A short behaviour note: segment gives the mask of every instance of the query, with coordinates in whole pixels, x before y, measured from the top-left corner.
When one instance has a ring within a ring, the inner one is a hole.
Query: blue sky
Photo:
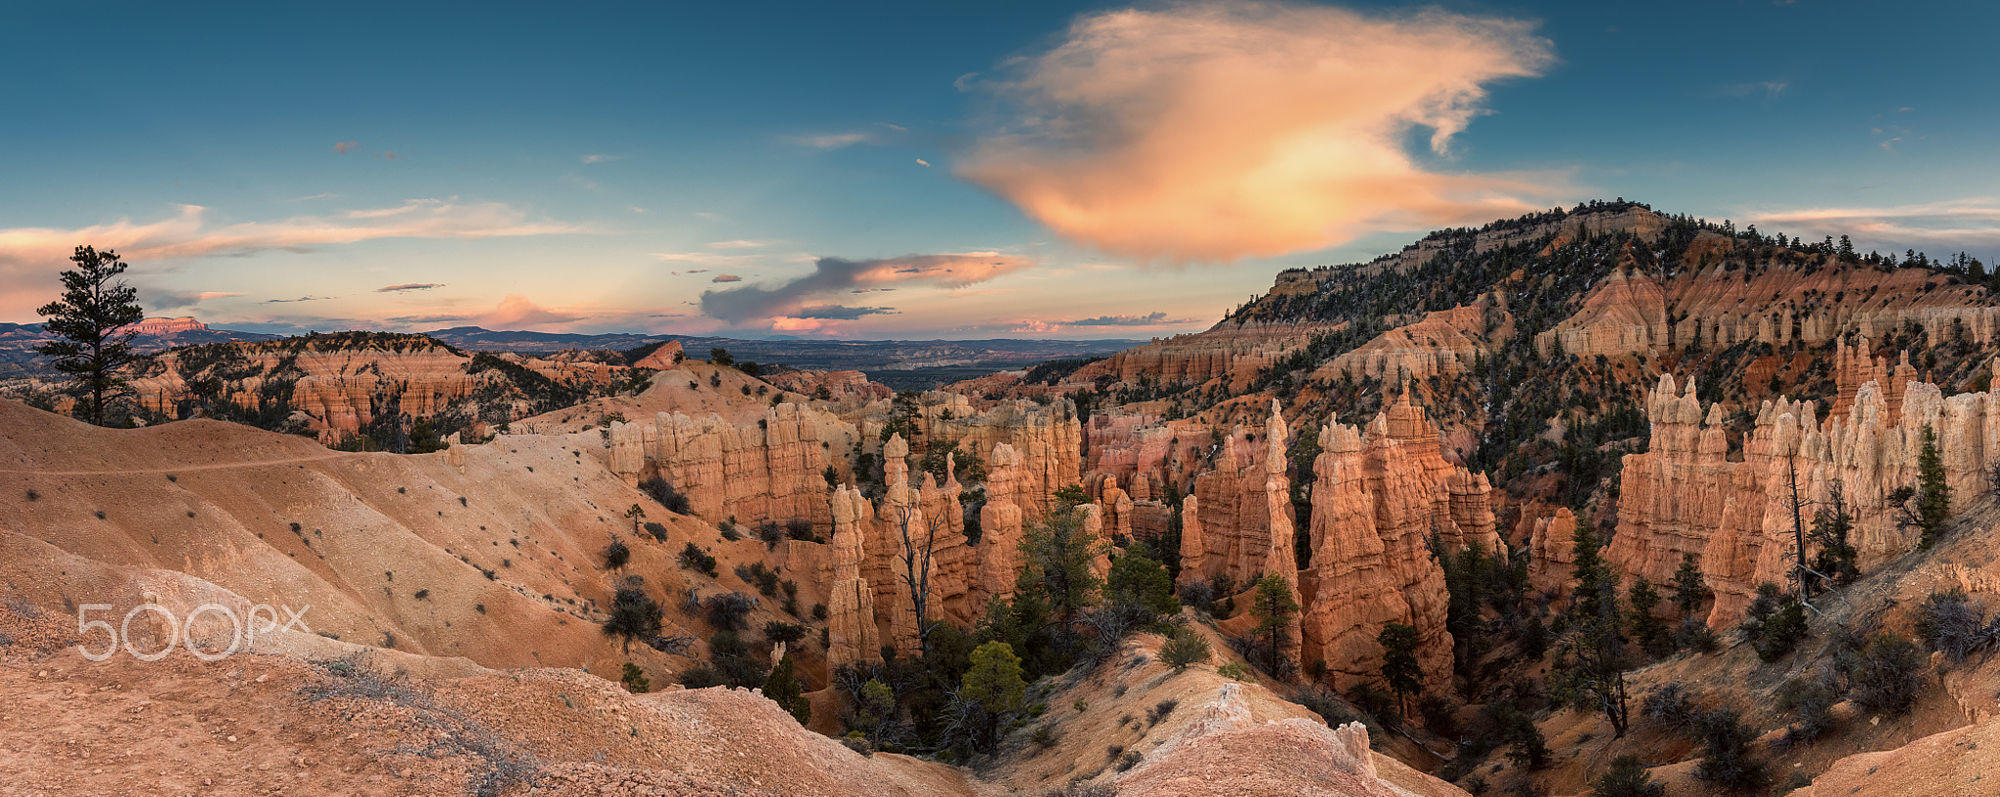
[[[1986,3],[1446,3],[1421,10],[1386,4],[1248,6],[1009,3],[448,6],[68,3],[0,11],[0,152],[0,320],[31,321],[70,245],[92,241],[126,251],[150,311],[258,329],[488,327],[904,337],[1140,337],[1199,329],[1267,284],[1279,267],[1359,260],[1401,245],[1425,228],[1595,197],[1627,196],[1663,208],[1811,235],[1850,229],[1864,246],[2000,254],[2000,79],[1988,42],[2000,12]],[[1315,71],[1298,65],[1348,53],[1359,61]],[[1271,38],[1237,50],[1203,37]]]

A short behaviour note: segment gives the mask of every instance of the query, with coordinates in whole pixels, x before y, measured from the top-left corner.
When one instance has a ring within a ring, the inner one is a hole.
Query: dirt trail
[[[263,460],[227,462],[193,465],[127,469],[90,469],[68,470],[26,469],[0,469],[0,474],[12,474],[58,476],[107,476],[141,474],[158,474],[250,468],[258,468],[337,460],[353,455],[346,452],[332,452],[322,455]]]

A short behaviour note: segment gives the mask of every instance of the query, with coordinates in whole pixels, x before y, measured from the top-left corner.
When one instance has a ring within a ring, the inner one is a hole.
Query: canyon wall
[[[822,410],[789,402],[768,408],[755,423],[737,426],[714,414],[694,418],[678,412],[656,414],[650,421],[614,422],[610,426],[611,469],[633,483],[654,471],[688,498],[692,513],[714,524],[731,519],[746,525],[804,519],[823,529],[832,527],[826,471],[834,458],[851,448],[855,433],[853,426]]]
[[[1727,434],[1718,406],[1701,407],[1692,382],[1680,390],[1670,374],[1650,393],[1647,410],[1652,426],[1648,451],[1624,457],[1617,533],[1607,549],[1606,559],[1629,579],[1642,576],[1660,584],[1668,580],[1685,554],[1695,555],[1716,598],[1708,622],[1718,627],[1736,622],[1762,582],[1788,583],[1793,542],[1792,496],[1794,483],[1808,524],[1813,508],[1826,504],[1836,481],[1857,524],[1852,538],[1864,570],[1910,551],[1916,543],[1915,531],[1899,528],[1888,496],[1900,487],[1915,487],[1924,428],[1934,431],[1957,510],[1984,490],[1986,474],[2000,452],[2000,412],[1994,392],[1971,392],[1946,397],[1934,384],[1906,382],[1900,413],[1891,413],[1884,389],[1874,380],[1860,386],[1846,411],[1821,419],[1813,402],[1765,401],[1743,444],[1741,459],[1730,460]]]

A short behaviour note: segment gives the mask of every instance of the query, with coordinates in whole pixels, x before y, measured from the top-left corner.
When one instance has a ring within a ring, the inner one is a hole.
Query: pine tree
[[[1673,644],[1664,621],[1653,613],[1662,598],[1649,581],[1642,577],[1636,580],[1628,591],[1627,597],[1632,613],[1629,624],[1633,640],[1650,655],[1657,658],[1670,654],[1673,649]]]
[[[1935,433],[1927,424],[1922,430],[1922,444],[1918,459],[1917,514],[1921,532],[1919,542],[1919,548],[1930,548],[1939,538],[1949,517],[1949,503],[1951,487],[1947,484]]]
[[[144,318],[136,299],[136,290],[119,278],[127,266],[112,249],[101,252],[82,244],[69,259],[78,266],[59,275],[65,289],[61,297],[37,310],[45,318],[44,329],[55,337],[37,347],[37,354],[51,358],[51,368],[68,376],[67,391],[76,398],[75,416],[97,425],[105,425],[108,403],[129,393],[128,383],[119,371],[133,360],[130,344],[137,332],[126,328]]]
[[[803,695],[803,688],[795,673],[793,657],[787,653],[774,668],[762,687],[763,696],[772,700],[789,713],[803,726],[811,719],[811,702]]]
[[[650,692],[650,681],[641,668],[629,661],[623,664],[621,675],[621,682],[631,694],[642,694]]]
[[[1382,676],[1397,697],[1399,714],[1407,714],[1407,696],[1422,694],[1423,672],[1415,653],[1420,641],[1416,627],[1401,623],[1391,622],[1386,624],[1378,635],[1378,642],[1383,648]]]
[[[1599,613],[1598,601],[1605,592],[1604,587],[1611,575],[1601,556],[1601,542],[1590,523],[1586,519],[1579,518],[1573,530],[1573,548],[1574,560],[1572,571],[1575,584],[1574,601],[1571,608],[1572,613],[1580,617],[1592,617]]]
[[[1855,523],[1845,501],[1842,483],[1838,479],[1829,483],[1827,497],[1817,512],[1808,538],[1818,549],[1813,561],[1813,568],[1819,578],[1830,583],[1823,586],[1830,586],[1853,579],[1859,575],[1857,564],[1858,552],[1849,539]]]
[[[1290,621],[1300,607],[1291,594],[1291,584],[1281,575],[1273,572],[1257,580],[1251,610],[1251,615],[1259,621],[1250,634],[1260,639],[1268,646],[1268,672],[1275,676],[1282,674],[1283,650],[1288,639]]]
[[[1673,577],[1673,587],[1674,601],[1679,608],[1683,617],[1691,616],[1701,605],[1708,591],[1695,558],[1692,554],[1684,554],[1680,565]]]

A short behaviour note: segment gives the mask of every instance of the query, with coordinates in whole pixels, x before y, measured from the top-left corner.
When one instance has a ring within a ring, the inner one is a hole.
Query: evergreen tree
[[[1415,654],[1420,641],[1416,627],[1407,624],[1391,622],[1384,625],[1377,640],[1383,649],[1382,674],[1389,688],[1396,694],[1399,714],[1407,714],[1407,696],[1421,694],[1423,683],[1423,672]]]
[[[1617,600],[1617,580],[1597,553],[1597,537],[1580,521],[1575,534],[1578,592],[1572,611],[1572,624],[1561,643],[1551,678],[1552,692],[1579,710],[1596,708],[1611,722],[1616,738],[1624,736],[1629,719],[1624,671],[1634,664],[1622,636],[1623,626]]]
[[[65,290],[59,299],[38,309],[37,313],[45,317],[44,330],[54,337],[35,349],[39,355],[51,358],[50,366],[68,377],[66,391],[76,398],[74,415],[95,425],[105,425],[108,403],[131,392],[120,370],[134,359],[129,346],[137,331],[126,328],[144,319],[136,299],[136,290],[118,278],[127,267],[113,250],[97,252],[92,246],[78,246],[70,259],[78,268],[62,271],[60,278]]]
[[[629,692],[636,694],[642,694],[650,692],[650,681],[641,668],[629,661],[623,664],[621,675],[621,682]]]
[[[793,657],[788,654],[783,656],[764,683],[762,690],[764,696],[772,700],[789,713],[802,725],[808,724],[811,716],[811,702],[804,696],[802,685],[795,675]]]
[[[1809,539],[1818,549],[1812,565],[1819,579],[1833,583],[1822,586],[1829,586],[1850,580],[1860,575],[1856,563],[1858,552],[1849,539],[1855,523],[1845,501],[1842,483],[1838,479],[1829,483],[1827,497],[1816,513]]]
[[[1109,573],[1106,591],[1107,600],[1115,609],[1131,610],[1152,618],[1177,613],[1180,607],[1173,590],[1173,583],[1165,568],[1159,561],[1135,552],[1120,557],[1113,562]]]
[[[1267,646],[1267,671],[1276,677],[1283,674],[1283,650],[1289,638],[1289,624],[1300,607],[1292,596],[1290,583],[1279,573],[1268,573],[1256,582],[1250,614],[1259,621],[1250,634]]]
[[[1684,554],[1680,565],[1673,577],[1674,602],[1679,608],[1684,618],[1690,616],[1700,607],[1708,592],[1695,558],[1692,554]]]
[[[1918,459],[1917,514],[1921,532],[1918,547],[1927,549],[1933,545],[1942,534],[1949,515],[1950,486],[1947,484],[1935,433],[1927,424],[1922,430],[1922,444]]]
[[[1630,632],[1633,639],[1648,655],[1658,658],[1672,653],[1674,645],[1664,621],[1653,612],[1662,599],[1648,580],[1642,577],[1636,580],[1628,591],[1627,599],[1631,609]]]
[[[1593,617],[1600,613],[1599,600],[1606,593],[1605,586],[1611,575],[1601,555],[1601,542],[1591,524],[1580,516],[1573,530],[1573,544],[1574,562],[1572,567],[1575,595],[1571,608],[1572,613],[1579,617]]]

